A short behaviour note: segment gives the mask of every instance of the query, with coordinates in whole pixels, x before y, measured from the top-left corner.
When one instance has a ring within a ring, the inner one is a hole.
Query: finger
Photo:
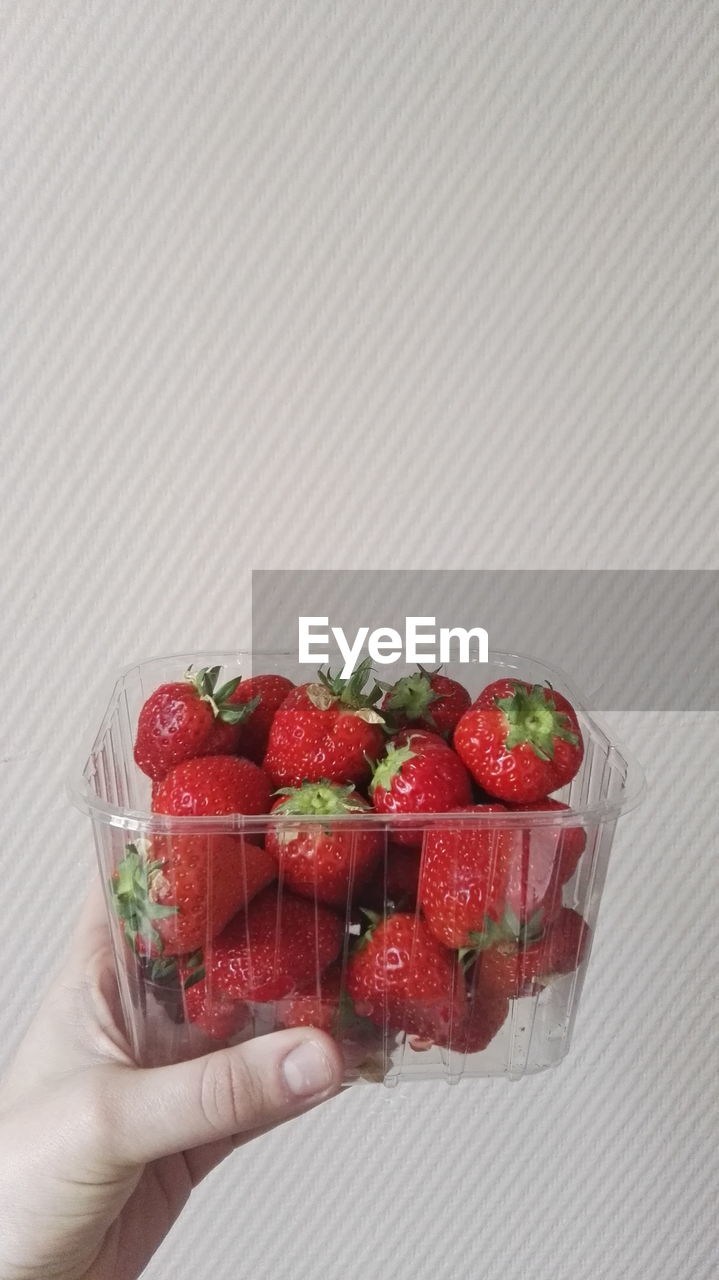
[[[185,1063],[159,1068],[121,1071],[118,1076],[119,1088],[110,1102],[111,1150],[121,1164],[138,1164],[281,1122],[335,1094],[339,1090],[343,1068],[341,1053],[332,1038],[309,1027],[272,1033]]]

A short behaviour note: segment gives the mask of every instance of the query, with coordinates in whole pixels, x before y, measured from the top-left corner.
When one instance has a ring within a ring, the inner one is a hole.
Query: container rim
[[[646,792],[646,778],[640,765],[587,707],[585,699],[562,670],[529,656],[505,651],[490,651],[491,665],[514,669],[529,664],[546,672],[548,681],[562,685],[584,724],[605,743],[615,768],[623,768],[625,776],[621,790],[615,798],[555,811],[535,810],[496,812],[449,812],[388,815],[374,812],[331,815],[321,819],[321,826],[345,826],[358,831],[367,829],[393,831],[442,828],[449,824],[461,828],[509,828],[542,826],[563,828],[612,819],[639,806]],[[72,804],[95,822],[143,834],[206,834],[228,832],[248,834],[266,832],[269,826],[281,829],[317,822],[299,815],[288,814],[181,816],[163,815],[113,804],[102,799],[93,788],[87,774],[90,759],[102,738],[112,717],[125,680],[140,669],[173,662],[189,664],[198,657],[196,652],[157,656],[133,662],[120,668],[99,726],[92,739],[82,771],[73,771],[65,785]],[[235,661],[239,658],[296,660],[296,655],[286,650],[251,651],[237,648],[228,650],[207,650],[219,662]],[[486,664],[474,661],[463,665],[482,666]]]

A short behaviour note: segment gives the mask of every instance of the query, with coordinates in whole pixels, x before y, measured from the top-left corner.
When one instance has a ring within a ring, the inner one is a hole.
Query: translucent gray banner
[[[282,650],[298,653],[298,617],[326,617],[352,638],[360,627],[396,629],[404,636],[406,617],[434,617],[437,627],[485,628],[491,649],[530,655],[564,671],[596,710],[719,710],[716,633],[719,616],[719,572],[682,570],[530,571],[261,570],[252,572],[253,650]],[[389,665],[384,678],[393,679]]]

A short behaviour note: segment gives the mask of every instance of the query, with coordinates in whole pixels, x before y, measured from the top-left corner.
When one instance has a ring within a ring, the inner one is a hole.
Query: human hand
[[[99,880],[90,891],[65,965],[45,997],[0,1088],[0,1275],[6,1280],[136,1280],[181,1211],[193,1187],[237,1146],[337,1093],[343,1063],[337,1045],[324,1033],[306,1028],[281,1031],[177,1065],[142,1070],[134,1064],[124,1035],[105,909]]]

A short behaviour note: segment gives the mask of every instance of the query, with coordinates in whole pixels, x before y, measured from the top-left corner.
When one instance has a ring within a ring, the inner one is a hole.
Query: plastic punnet
[[[73,800],[91,819],[106,898],[124,1016],[134,1056],[143,1066],[177,1061],[296,1022],[318,1022],[337,1036],[345,1052],[346,1083],[440,1078],[452,1083],[468,1077],[502,1076],[513,1079],[557,1065],[568,1052],[586,970],[617,819],[642,798],[643,773],[610,736],[561,673],[532,659],[494,652],[488,664],[446,664],[442,671],[464,684],[474,699],[488,683],[503,677],[547,685],[567,696],[577,712],[584,742],[583,764],[572,782],[553,797],[569,807],[391,816],[364,811],[170,818],[151,811],[151,782],[134,763],[133,748],[140,707],[160,684],[182,679],[185,670],[220,667],[223,681],[272,671],[304,684],[316,674],[288,654],[223,652],[171,656],[133,665],[119,676],[79,776],[71,782]],[[511,863],[512,906],[471,947],[448,952],[447,980],[430,1021],[444,1030],[430,1039],[387,998],[368,1009],[353,1005],[345,990],[348,968],[362,931],[372,923],[381,940],[388,915],[396,908],[416,921],[412,945],[420,949],[425,923],[413,883],[413,858],[418,879],[424,857],[443,857],[450,877],[466,856],[472,837]],[[182,955],[167,954],[162,946],[164,912],[151,907],[138,943],[136,904],[156,876],[173,874],[167,856],[173,841],[190,839],[207,881],[202,945]],[[249,923],[252,911],[237,911],[230,925],[252,979],[250,998],[238,999],[204,961],[213,955],[213,875],[226,857],[235,860],[239,892],[264,894],[271,905],[270,941],[259,943]],[[269,887],[260,847],[272,831],[275,850],[301,833],[306,849],[340,831],[351,863],[345,900],[327,905],[306,884],[300,898],[284,884],[280,862]],[[281,948],[289,929],[301,932],[309,918],[316,960],[298,988],[267,999],[281,966]],[[550,915],[561,916],[564,952],[546,942]],[[336,917],[335,959],[326,965],[327,911]],[[400,663],[391,669],[393,680],[411,671]],[[498,982],[503,994],[488,995],[490,982]],[[376,850],[369,875],[367,848]]]

